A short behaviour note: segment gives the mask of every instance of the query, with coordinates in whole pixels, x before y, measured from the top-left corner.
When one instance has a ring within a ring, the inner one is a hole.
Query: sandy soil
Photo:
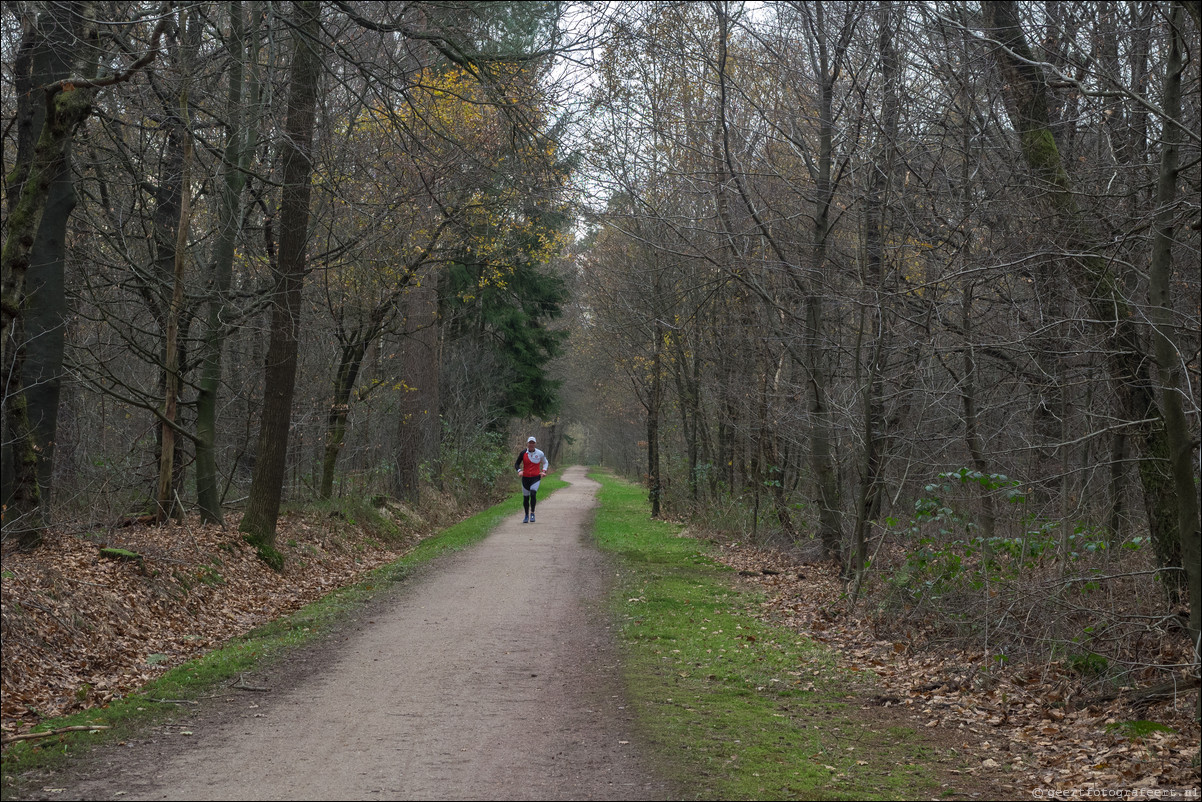
[[[343,628],[243,682],[267,691],[227,690],[134,742],[94,751],[60,775],[46,777],[31,798],[181,800],[371,799],[658,799],[672,794],[640,758],[639,740],[620,690],[619,671],[602,604],[611,571],[586,536],[596,487],[578,467],[564,473],[572,485],[539,502],[537,524],[522,524],[520,509],[479,546],[440,560],[376,599]]]

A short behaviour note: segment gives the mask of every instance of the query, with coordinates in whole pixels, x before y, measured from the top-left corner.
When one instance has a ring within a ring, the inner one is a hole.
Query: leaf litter
[[[225,529],[197,522],[123,528],[86,536],[50,531],[43,546],[31,554],[6,550],[3,560],[0,629],[3,637],[0,724],[5,736],[26,732],[42,720],[96,707],[134,691],[166,671],[353,582],[369,570],[399,558],[406,544],[390,548],[352,527],[319,516],[294,514],[281,518],[276,545],[287,559],[282,573],[271,571],[241,539],[235,515]],[[841,608],[844,587],[833,564],[798,562],[782,552],[731,543],[718,548],[715,555],[764,592],[761,616],[833,649],[845,669],[870,674],[860,706],[879,715],[905,715],[923,738],[937,738],[975,760],[974,779],[1028,792],[1040,789],[1191,789],[1199,786],[1199,727],[1193,716],[1196,690],[1136,711],[1121,698],[1089,704],[1084,681],[1062,666],[997,665],[981,652],[956,648],[918,634],[904,641],[878,637],[874,621]],[[142,561],[112,560],[98,555],[104,545],[140,553]]]
[[[720,541],[713,555],[765,595],[759,616],[831,648],[843,669],[872,675],[861,700],[862,709],[905,713],[923,738],[936,737],[971,758],[969,772],[1029,798],[1031,793],[1100,791],[1104,789],[1170,789],[1196,794],[1199,786],[1199,727],[1195,716],[1198,690],[1185,681],[1175,698],[1135,707],[1125,696],[1101,700],[1085,680],[1057,661],[1039,665],[1000,663],[979,650],[964,649],[920,631],[903,640],[880,636],[879,624],[862,611],[847,611],[845,585],[834,562],[803,562],[782,551]]]
[[[402,554],[342,521],[335,515],[291,514],[281,517],[277,531],[277,547],[285,556],[285,567],[278,574],[263,563],[237,530],[238,516],[231,516],[225,528],[191,519],[183,524],[139,525],[80,535],[50,529],[42,546],[30,553],[6,549],[3,558],[0,633],[3,639],[0,712],[0,726],[5,736],[25,732],[42,720],[94,708],[132,692],[171,669],[261,625],[288,614],[361,577],[365,572],[398,558]],[[108,559],[99,550],[114,546],[141,555],[137,560]]]

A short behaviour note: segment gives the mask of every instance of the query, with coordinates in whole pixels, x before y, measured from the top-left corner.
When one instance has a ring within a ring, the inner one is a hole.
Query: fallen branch
[[[198,701],[183,699],[171,699],[147,697],[148,700],[156,703],[169,704],[181,704],[198,705]]]
[[[244,675],[240,675],[238,684],[232,684],[230,687],[234,689],[261,692],[270,692],[271,688],[263,686],[255,686],[246,684]]]
[[[0,740],[0,744],[7,744],[18,741],[37,739],[73,731],[92,731],[110,729],[109,725],[77,725],[75,726],[68,726],[40,732],[31,732],[13,735],[6,735]]]
[[[1084,706],[1092,706],[1106,703],[1118,699],[1138,709],[1149,706],[1157,702],[1174,700],[1177,696],[1198,688],[1201,684],[1197,678],[1182,680],[1172,681],[1149,687],[1116,691],[1095,696],[1081,701]]]

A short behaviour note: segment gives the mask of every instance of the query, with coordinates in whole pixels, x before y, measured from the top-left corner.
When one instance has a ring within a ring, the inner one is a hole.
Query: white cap
[[[531,436],[527,439],[528,444],[530,442],[537,442],[535,437]]]

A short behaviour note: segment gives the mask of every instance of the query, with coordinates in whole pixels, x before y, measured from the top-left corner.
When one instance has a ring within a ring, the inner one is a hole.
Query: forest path
[[[56,791],[53,798],[231,800],[306,799],[654,799],[670,793],[641,762],[631,716],[625,704],[603,604],[608,574],[604,557],[592,546],[588,532],[597,485],[577,466],[563,475],[572,484],[539,501],[537,524],[522,524],[519,509],[478,546],[440,560],[377,599],[344,628],[246,682],[271,687],[270,693],[226,692],[215,704],[157,731],[151,738],[91,755],[69,786]]]

